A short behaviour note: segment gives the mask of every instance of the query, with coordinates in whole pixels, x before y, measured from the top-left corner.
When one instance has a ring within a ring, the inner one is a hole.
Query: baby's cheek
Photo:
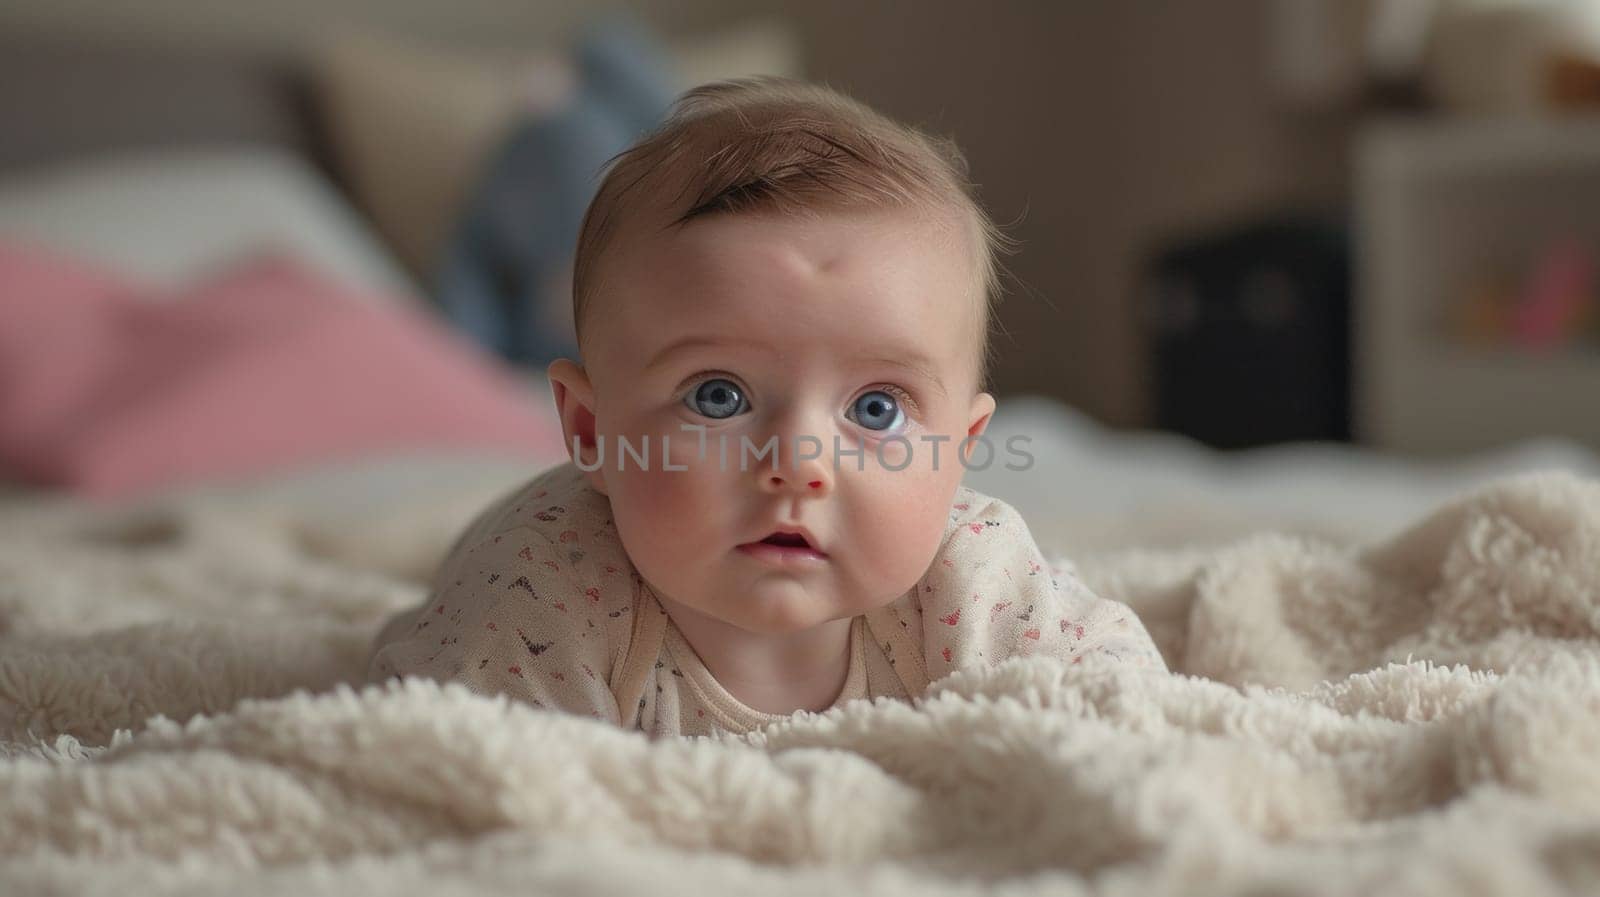
[[[621,488],[612,492],[613,513],[626,547],[635,564],[648,575],[661,576],[693,559],[692,547],[704,542],[703,529],[708,522],[705,506],[706,497],[696,485],[695,471],[648,470],[624,474]]]
[[[877,578],[882,589],[897,595],[911,587],[926,571],[941,543],[948,519],[949,500],[955,488],[946,476],[917,473],[910,469],[901,473],[881,472],[871,501],[861,509],[856,530],[862,543],[861,559],[866,566],[865,575]]]
[[[694,475],[705,465],[718,464],[719,450],[723,456],[727,454],[726,440],[709,434],[703,429],[691,429],[667,434],[660,440],[663,448],[659,453],[662,470],[675,476]]]
[[[911,473],[915,473],[919,462],[917,447],[907,436],[895,436],[878,440],[876,444],[868,448],[869,462],[881,467],[881,472],[889,475]]]

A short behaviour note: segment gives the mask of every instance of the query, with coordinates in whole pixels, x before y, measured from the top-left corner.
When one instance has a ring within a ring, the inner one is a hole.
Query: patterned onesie
[[[747,732],[786,717],[747,708],[716,682],[628,559],[611,518],[609,503],[570,462],[550,469],[490,508],[471,524],[440,567],[428,602],[391,620],[377,640],[369,680],[414,675],[459,682],[484,695],[504,693],[537,706],[586,715],[657,736]],[[888,605],[854,618],[850,632],[851,664],[836,706],[857,698],[910,698],[950,672],[1019,655],[1046,654],[1074,663],[1091,653],[1162,670],[1166,666],[1138,617],[1125,605],[1095,596],[1069,568],[1049,566],[1015,509],[963,486],[955,494],[940,549],[919,583]]]

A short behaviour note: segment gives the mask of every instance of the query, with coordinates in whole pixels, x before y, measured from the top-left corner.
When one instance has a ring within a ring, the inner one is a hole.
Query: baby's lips
[[[758,540],[741,544],[741,548],[759,545],[786,547],[798,549],[804,548],[823,558],[828,557],[828,553],[820,547],[818,541],[804,528],[796,526],[780,525]]]
[[[820,555],[826,556],[827,552],[821,548],[820,542],[808,528],[796,523],[781,523],[776,525],[758,540],[756,544],[772,544],[798,548],[808,548]]]

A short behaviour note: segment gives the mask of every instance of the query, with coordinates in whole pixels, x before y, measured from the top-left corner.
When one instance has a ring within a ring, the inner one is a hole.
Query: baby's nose
[[[769,492],[780,492],[793,491],[805,494],[825,494],[828,490],[828,479],[821,475],[802,471],[788,472],[779,472],[763,471],[761,475],[763,484]]]
[[[821,496],[831,493],[834,477],[823,457],[814,457],[808,452],[791,452],[772,465],[762,465],[755,471],[761,488],[768,493],[793,493],[799,495]]]

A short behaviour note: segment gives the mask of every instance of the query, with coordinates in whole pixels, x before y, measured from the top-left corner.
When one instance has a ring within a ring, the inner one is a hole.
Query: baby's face
[[[953,495],[961,480],[960,441],[986,427],[994,400],[977,391],[978,318],[970,249],[961,236],[901,212],[840,212],[816,216],[718,215],[636,240],[614,254],[596,294],[585,347],[595,432],[606,440],[604,466],[589,477],[610,498],[620,537],[641,575],[662,598],[747,631],[768,634],[793,632],[882,606],[908,590],[925,573],[939,546]],[[804,530],[812,551],[760,544],[777,530]],[[648,459],[619,455],[619,436],[639,451],[648,436]]]

